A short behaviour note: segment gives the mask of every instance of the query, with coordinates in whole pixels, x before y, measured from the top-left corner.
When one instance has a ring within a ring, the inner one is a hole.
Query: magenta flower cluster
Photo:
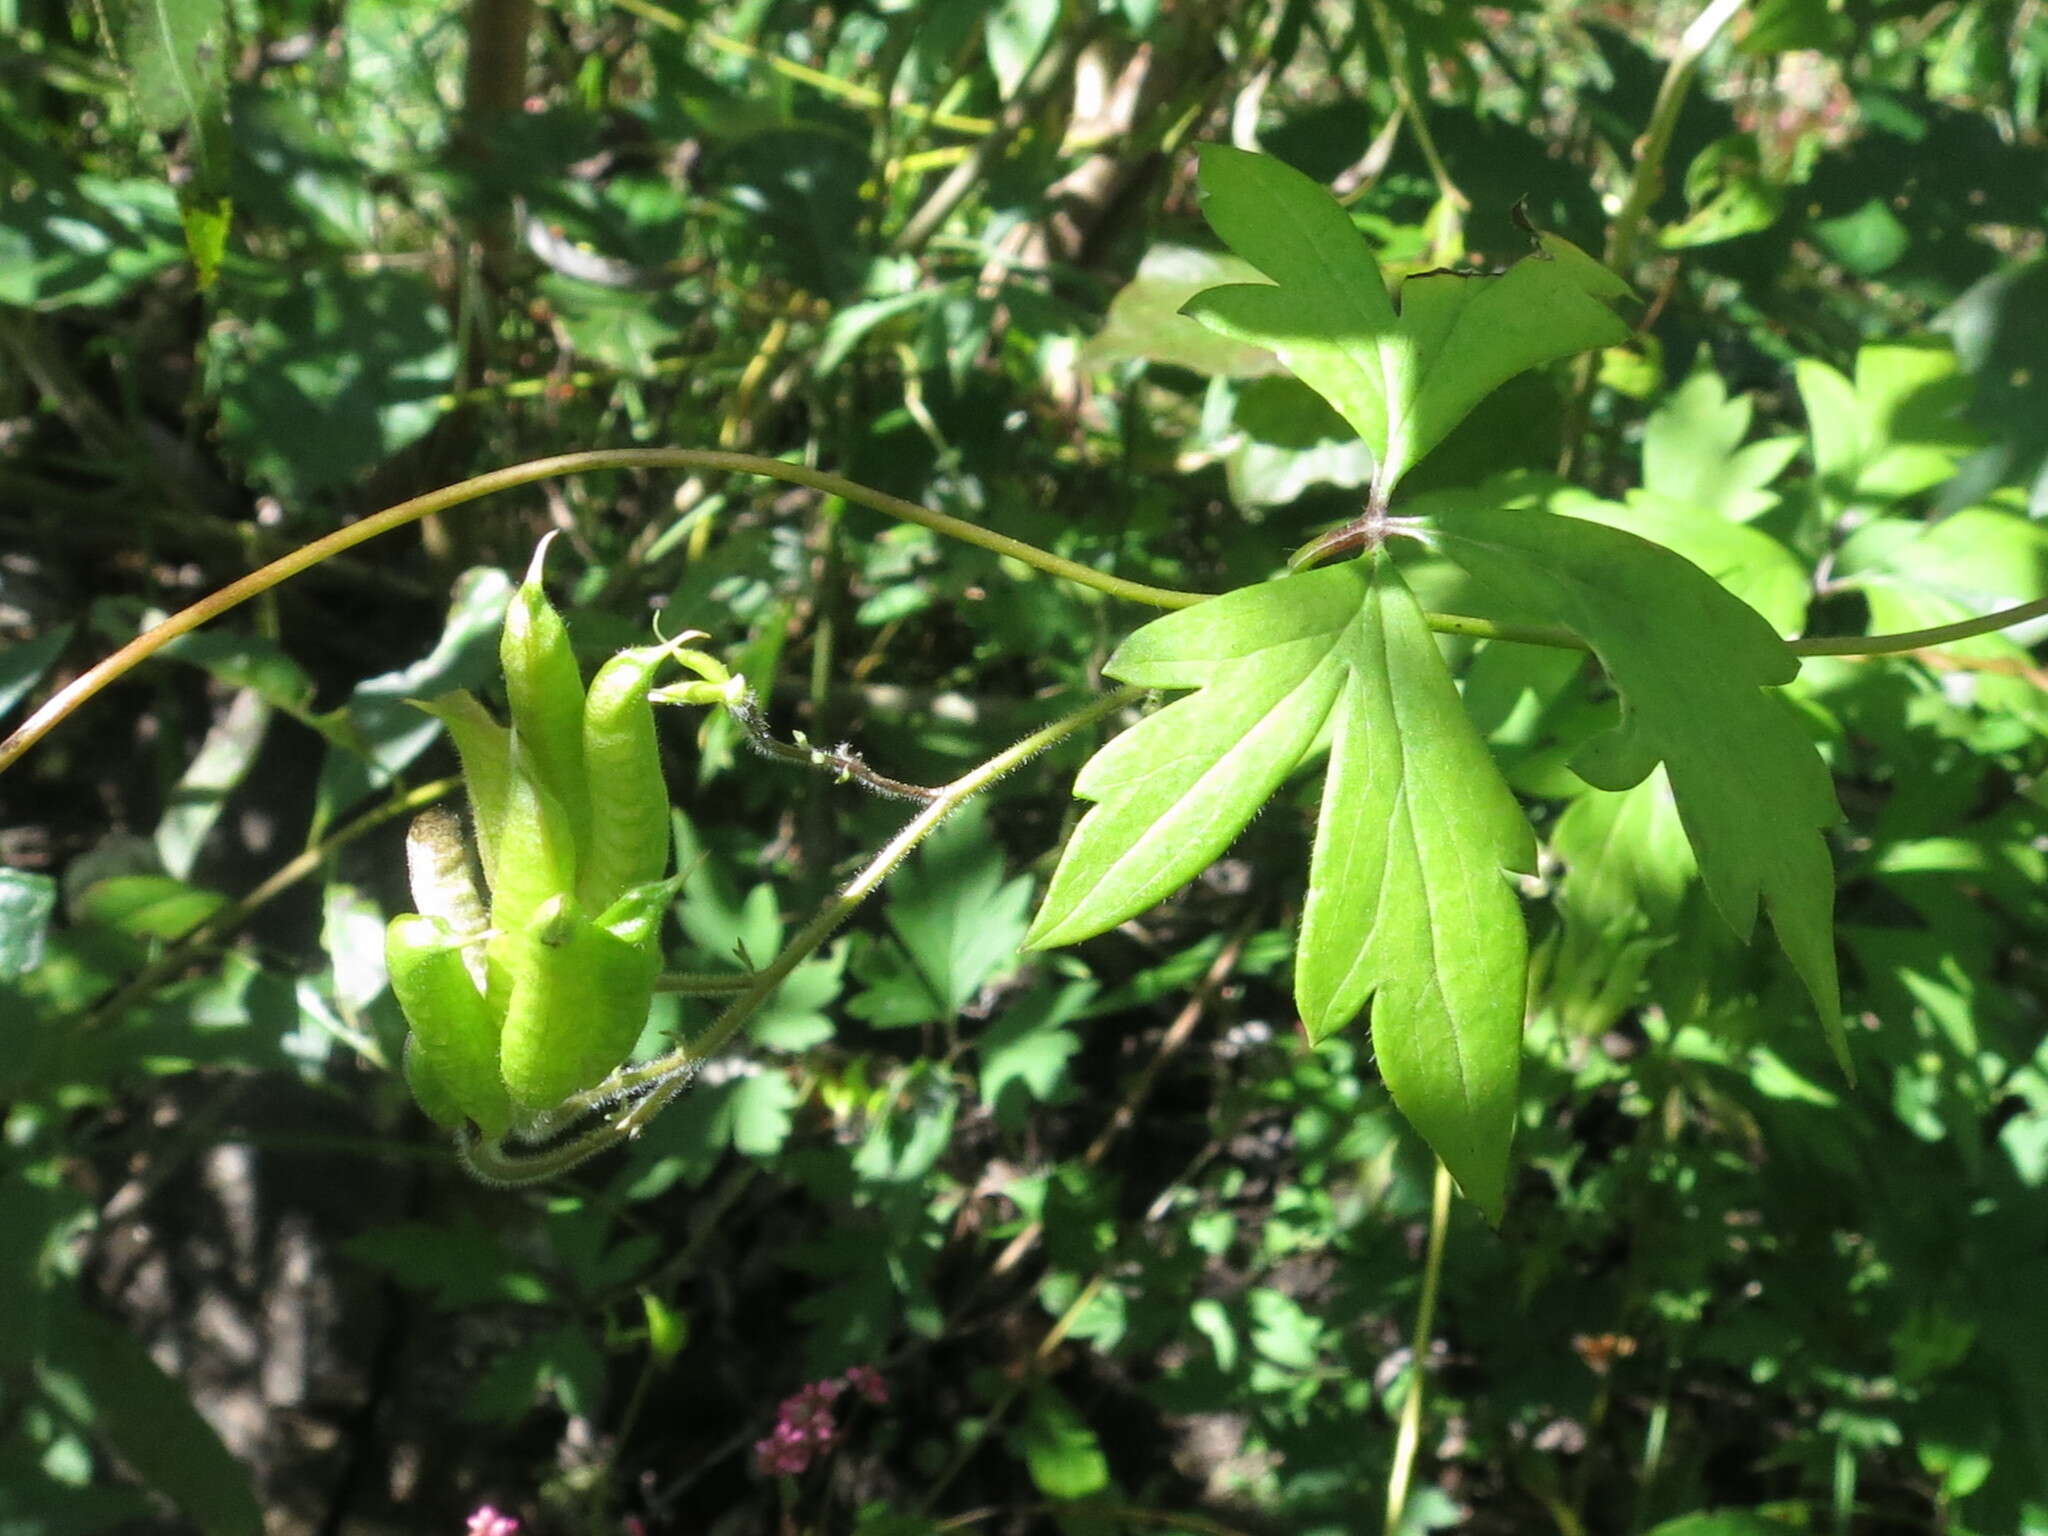
[[[845,1372],[843,1378],[830,1378],[808,1384],[781,1402],[776,1423],[770,1434],[753,1445],[756,1471],[765,1476],[797,1476],[807,1471],[814,1458],[835,1444],[841,1430],[834,1413],[834,1403],[848,1387],[870,1404],[886,1404],[889,1400],[887,1385],[879,1372],[870,1366],[856,1366]]]
[[[465,1536],[517,1536],[521,1525],[518,1519],[501,1513],[489,1504],[477,1508],[469,1517]]]

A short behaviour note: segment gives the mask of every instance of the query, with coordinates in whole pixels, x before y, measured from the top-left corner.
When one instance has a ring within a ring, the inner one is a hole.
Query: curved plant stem
[[[1079,56],[1095,32],[1091,7],[1080,7],[1080,14],[1065,16],[1055,36],[1047,44],[990,127],[965,158],[946,176],[891,239],[891,253],[910,255],[920,252],[962,202],[986,181],[988,171],[1031,120],[1046,99],[1067,81]]]
[[[1880,635],[1795,640],[1789,643],[1796,653],[1806,656],[1871,656],[1911,652],[1933,648],[2019,625],[2035,618],[2048,617],[2048,597],[1976,617],[1919,630]]]
[[[199,600],[132,640],[61,689],[0,744],[1,773],[79,706],[174,639],[335,555],[431,515],[504,491],[562,476],[604,470],[683,470],[755,474],[834,495],[1116,597],[1168,609],[1191,606],[1209,596],[1123,580],[1020,541],[833,474],[755,454],[717,450],[655,448],[598,450],[552,456],[488,472],[395,505],[312,542]]]
[[[1420,1434],[1427,1364],[1448,1225],[1452,1186],[1447,1167],[1439,1159],[1436,1165],[1422,1287],[1411,1345],[1409,1387],[1403,1403],[1392,1464],[1389,1473],[1384,1533],[1391,1536],[1400,1529],[1407,1501]]]
[[[1627,282],[1632,279],[1636,254],[1648,213],[1665,187],[1664,164],[1683,106],[1702,56],[1739,13],[1744,0],[1711,0],[1684,31],[1657,89],[1648,126],[1637,140],[1635,160],[1621,204],[1611,223],[1602,256],[1602,263]],[[1569,476],[1580,450],[1597,375],[1597,357],[1590,355],[1580,359],[1567,407],[1558,465],[1560,475]]]
[[[1701,57],[1732,21],[1745,0],[1712,0],[1686,28],[1663,77],[1653,104],[1650,123],[1638,142],[1636,163],[1621,207],[1610,227],[1603,263],[1627,278],[1648,211],[1664,188],[1664,164],[1680,113]]]
[[[179,636],[347,550],[437,513],[504,491],[562,476],[593,471],[674,469],[752,474],[814,489],[915,524],[1117,598],[1169,610],[1191,607],[1211,596],[1121,579],[1023,542],[839,476],[756,454],[719,450],[650,448],[585,451],[549,457],[488,472],[392,506],[291,552],[186,607],[139,635],[56,692],[0,745],[0,774],[4,772],[76,709]],[[1799,655],[1879,655],[1927,649],[2048,615],[2048,600],[2039,600],[1976,618],[1901,634],[1796,640],[1789,645]],[[1429,613],[1425,621],[1438,633],[1585,650],[1585,641],[1559,626],[1503,623],[1461,615]]]
[[[611,1146],[637,1135],[691,1080],[703,1063],[724,1048],[797,966],[817,950],[941,822],[972,797],[1041,752],[1144,696],[1146,688],[1126,687],[1100,697],[1010,746],[950,783],[789,941],[769,965],[745,978],[745,988],[702,1035],[653,1062],[617,1074],[598,1087],[573,1098],[549,1115],[550,1124],[561,1125],[639,1092],[644,1095],[615,1118],[559,1146],[528,1152],[465,1135],[459,1146],[465,1162],[479,1177],[491,1183],[525,1183],[553,1177]]]
[[[657,977],[654,991],[695,996],[723,995],[743,991],[751,980],[751,973],[665,973]]]
[[[692,24],[682,16],[648,0],[613,0],[614,5],[670,31],[687,35],[713,49],[762,64],[785,77],[855,105],[927,121],[937,127],[970,134],[985,134],[995,125],[988,119],[954,113],[908,101],[891,101],[875,90],[771,53],[756,46]]]
[[[843,782],[857,783],[882,797],[929,804],[941,791],[930,787],[912,784],[875,772],[847,745],[823,749],[803,740],[787,744],[772,735],[756,696],[750,692],[738,701],[727,705],[727,713],[742,727],[751,748],[762,755],[798,766],[824,770]],[[814,692],[813,707],[817,708],[817,696]]]
[[[1395,30],[1386,14],[1383,0],[1368,0],[1365,10],[1380,47],[1389,60],[1389,75],[1400,111],[1404,113],[1442,200],[1461,216],[1470,210],[1470,201],[1453,180],[1429,128],[1425,102],[1412,77],[1413,63],[1404,39],[1397,44]],[[1435,250],[1435,257],[1447,262],[1462,254],[1462,236],[1459,250]]]

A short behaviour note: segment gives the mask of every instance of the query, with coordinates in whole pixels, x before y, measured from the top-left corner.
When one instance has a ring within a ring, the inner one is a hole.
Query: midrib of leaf
[[[1372,563],[1359,613],[1346,632],[1346,684],[1334,725],[1296,974],[1297,1000],[1314,1039],[1326,1038],[1368,1006],[1383,1074],[1395,1100],[1492,1220],[1499,1214],[1518,1060],[1525,953],[1520,916],[1505,870],[1528,867],[1535,850],[1526,822],[1463,712],[1462,702],[1407,586],[1382,557]]]
[[[151,14],[158,32],[169,72],[179,95],[184,101],[188,117],[196,122],[200,114],[198,99],[187,76],[182,55],[169,11],[165,0],[151,0]]]
[[[1424,1003],[1451,1023],[1452,1060],[1456,1068],[1459,1096],[1469,1112],[1478,1110],[1471,1089],[1471,1024],[1443,987],[1443,950],[1438,937],[1442,930],[1439,902],[1413,809],[1412,790],[1414,783],[1407,751],[1400,750],[1401,775],[1394,791],[1393,817],[1403,825],[1406,843],[1429,920],[1425,931],[1428,958],[1427,981],[1418,998],[1418,1008]],[[1397,743],[1405,743],[1417,729],[1413,690],[1396,686],[1389,689],[1397,730]],[[1469,925],[1485,919],[1469,910],[1456,913],[1455,919]],[[1498,868],[1481,873],[1495,879],[1505,879]],[[1375,919],[1374,938],[1385,916],[1384,912]]]
[[[1417,999],[1418,1009],[1427,1002],[1431,1011],[1451,1021],[1452,1060],[1456,1068],[1458,1096],[1469,1112],[1474,1109],[1468,1053],[1468,1031],[1440,981],[1443,974],[1442,953],[1438,940],[1438,906],[1418,833],[1409,793],[1410,779],[1405,751],[1401,753],[1401,776],[1394,790],[1389,819],[1389,846],[1393,846],[1392,831],[1397,822],[1401,827],[1429,919],[1426,929],[1427,980]],[[1401,690],[1392,690],[1398,740],[1405,740],[1411,722],[1402,713]],[[1380,927],[1388,915],[1385,903],[1376,917],[1367,947],[1369,951],[1380,936]]]
[[[1398,765],[1388,804],[1384,845],[1389,849],[1405,845],[1431,919],[1424,937],[1428,955],[1427,980],[1416,999],[1418,1008],[1430,1003],[1436,1012],[1452,1021],[1459,1096],[1471,1108],[1469,1067],[1457,1027],[1458,1017],[1440,983],[1442,954],[1437,938],[1437,906],[1412,807],[1407,756],[1401,745],[1413,722],[1404,712],[1402,690],[1389,686],[1390,703],[1395,715],[1394,752]],[[1334,727],[1340,739],[1355,731],[1371,732],[1370,715],[1365,706],[1366,674],[1357,659],[1347,664],[1347,681],[1342,697],[1343,713]],[[1394,901],[1382,899],[1364,940],[1332,995],[1342,997],[1388,937],[1385,925],[1393,919]],[[1345,848],[1346,871],[1329,882],[1340,887],[1357,878],[1348,872],[1353,849]],[[1383,651],[1380,670],[1391,686],[1391,667],[1386,665]],[[1369,764],[1375,760],[1369,741],[1362,747]],[[1369,1001],[1381,989],[1373,986],[1364,994]]]
[[[1303,221],[1295,207],[1283,203],[1281,211],[1297,235],[1299,244],[1309,252],[1329,293],[1340,295],[1351,322],[1366,336],[1373,355],[1386,421],[1386,442],[1371,446],[1376,456],[1375,479],[1384,469],[1379,460],[1389,455],[1395,434],[1395,415],[1398,405],[1388,367],[1387,350],[1379,338],[1387,333],[1378,328],[1378,316],[1365,307],[1338,269],[1311,225]],[[1348,345],[1341,348],[1347,360],[1371,388],[1370,370],[1357,356],[1355,350]],[[1385,293],[1384,278],[1375,276],[1381,282],[1383,298],[1398,328],[1398,313],[1393,311],[1393,298]],[[1377,262],[1368,257],[1377,275]]]

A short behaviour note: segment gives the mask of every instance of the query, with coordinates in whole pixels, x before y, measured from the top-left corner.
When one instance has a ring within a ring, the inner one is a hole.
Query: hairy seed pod
[[[493,892],[490,923],[501,933],[514,933],[524,929],[544,902],[575,890],[575,844],[568,814],[536,772],[524,737],[515,732],[498,853],[498,881]]]
[[[445,1128],[460,1129],[469,1123],[469,1116],[453,1092],[438,1075],[420,1048],[418,1035],[409,1032],[405,1040],[402,1059],[403,1073],[416,1103],[429,1119]]]
[[[589,822],[590,798],[583,766],[584,688],[564,621],[548,601],[539,578],[547,544],[544,540],[524,581],[509,602],[501,634],[500,657],[510,705],[513,732],[526,746],[535,776],[565,811],[576,845],[580,846]]]
[[[511,1123],[512,1112],[499,1071],[499,1020],[473,979],[465,959],[465,941],[437,917],[401,913],[386,928],[386,960],[392,989],[412,1030],[425,1079],[431,1081],[437,1101],[442,1095],[490,1136],[501,1136]],[[422,1106],[431,1114],[444,1106],[422,1098]]]
[[[598,926],[563,897],[545,905],[525,929],[508,937],[503,953],[512,984],[502,1040],[501,1069],[505,1086],[515,1103],[531,1109],[546,1108],[598,1083],[629,1056],[646,1022],[659,965],[658,947],[633,945]]]
[[[649,688],[670,647],[650,646],[621,651],[599,669],[588,693],[583,718],[583,763],[592,794],[590,831],[578,869],[578,892],[587,911],[601,911],[629,889],[661,878],[668,866],[670,839],[670,800],[663,775]]]
[[[496,861],[511,765],[510,735],[472,694],[462,689],[414,705],[442,722],[456,746],[469,799],[478,852],[486,887],[494,892],[497,882]]]

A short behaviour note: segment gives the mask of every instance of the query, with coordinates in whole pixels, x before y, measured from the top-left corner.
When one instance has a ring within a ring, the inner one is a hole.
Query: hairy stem
[[[824,749],[804,740],[786,743],[773,735],[756,697],[751,693],[727,707],[729,715],[745,730],[750,747],[759,754],[797,766],[822,770],[842,781],[857,783],[883,797],[928,804],[942,793],[938,789],[908,783],[876,772],[847,744]]]
[[[660,974],[654,985],[654,991],[690,996],[724,995],[744,990],[750,980],[750,973],[687,973],[677,972]]]

